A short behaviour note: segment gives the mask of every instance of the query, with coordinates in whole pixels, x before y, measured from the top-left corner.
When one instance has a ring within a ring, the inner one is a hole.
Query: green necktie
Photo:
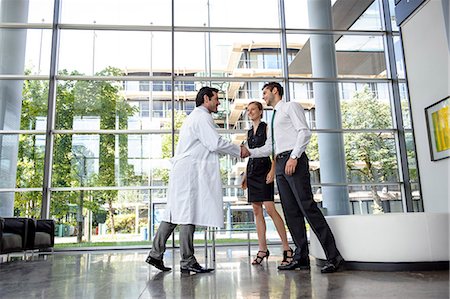
[[[271,131],[272,147],[272,157],[274,160],[275,156],[275,148],[274,131],[274,122],[276,111],[277,110],[273,110],[273,113],[271,123]]]

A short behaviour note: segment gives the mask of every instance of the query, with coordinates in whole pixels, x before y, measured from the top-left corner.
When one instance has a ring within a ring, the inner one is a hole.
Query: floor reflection
[[[182,275],[179,268],[179,250],[168,250],[165,256],[165,264],[174,270],[169,272],[162,272],[144,263],[148,250],[131,251],[127,250],[116,251],[67,253],[58,252],[48,256],[36,255],[27,260],[15,258],[10,262],[0,263],[0,298],[177,298],[381,298],[390,297],[394,294],[400,298],[449,298],[448,282],[449,276],[448,271],[414,272],[381,272],[347,271],[325,275],[320,273],[320,268],[313,265],[311,271],[298,270],[294,271],[278,271],[277,267],[282,259],[282,251],[275,247],[269,249],[273,252],[269,261],[255,266],[250,264],[253,257],[249,257],[247,247],[232,246],[216,248],[216,258],[214,262],[209,251],[206,264],[203,248],[196,249],[197,257],[201,264],[215,267],[215,271],[208,274],[198,274]]]

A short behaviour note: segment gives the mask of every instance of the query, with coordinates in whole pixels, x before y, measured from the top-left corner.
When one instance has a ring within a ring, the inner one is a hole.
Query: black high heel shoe
[[[267,261],[270,254],[269,250],[266,251],[258,251],[258,252],[255,259],[253,260],[252,265],[260,265],[264,259],[265,257]],[[265,255],[260,255],[260,253],[264,254]]]
[[[293,259],[294,253],[292,248],[289,248],[289,250],[284,250],[283,253],[283,259],[281,263],[283,265],[287,265],[291,263]],[[290,253],[290,255],[287,254]]]

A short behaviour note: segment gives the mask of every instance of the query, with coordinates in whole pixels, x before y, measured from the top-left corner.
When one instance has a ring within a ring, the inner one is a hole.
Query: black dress
[[[274,183],[266,184],[266,177],[271,168],[271,159],[267,156],[262,158],[249,158],[247,166],[247,178],[248,198],[248,202],[253,202],[274,201]],[[267,138],[267,125],[265,122],[261,122],[258,126],[255,135],[252,127],[248,132],[248,138],[247,136],[248,147],[251,149],[260,147],[264,145]]]

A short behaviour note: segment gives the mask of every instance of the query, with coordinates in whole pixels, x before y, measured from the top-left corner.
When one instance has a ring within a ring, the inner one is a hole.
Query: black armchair
[[[28,228],[28,220],[25,218],[0,218],[0,254],[8,254],[14,252],[20,252],[26,249]]]
[[[27,249],[32,250],[39,249],[40,251],[44,251],[50,249],[53,251],[55,235],[55,222],[50,219],[41,219],[37,220],[33,219],[28,219],[29,223],[29,235],[27,239]]]

